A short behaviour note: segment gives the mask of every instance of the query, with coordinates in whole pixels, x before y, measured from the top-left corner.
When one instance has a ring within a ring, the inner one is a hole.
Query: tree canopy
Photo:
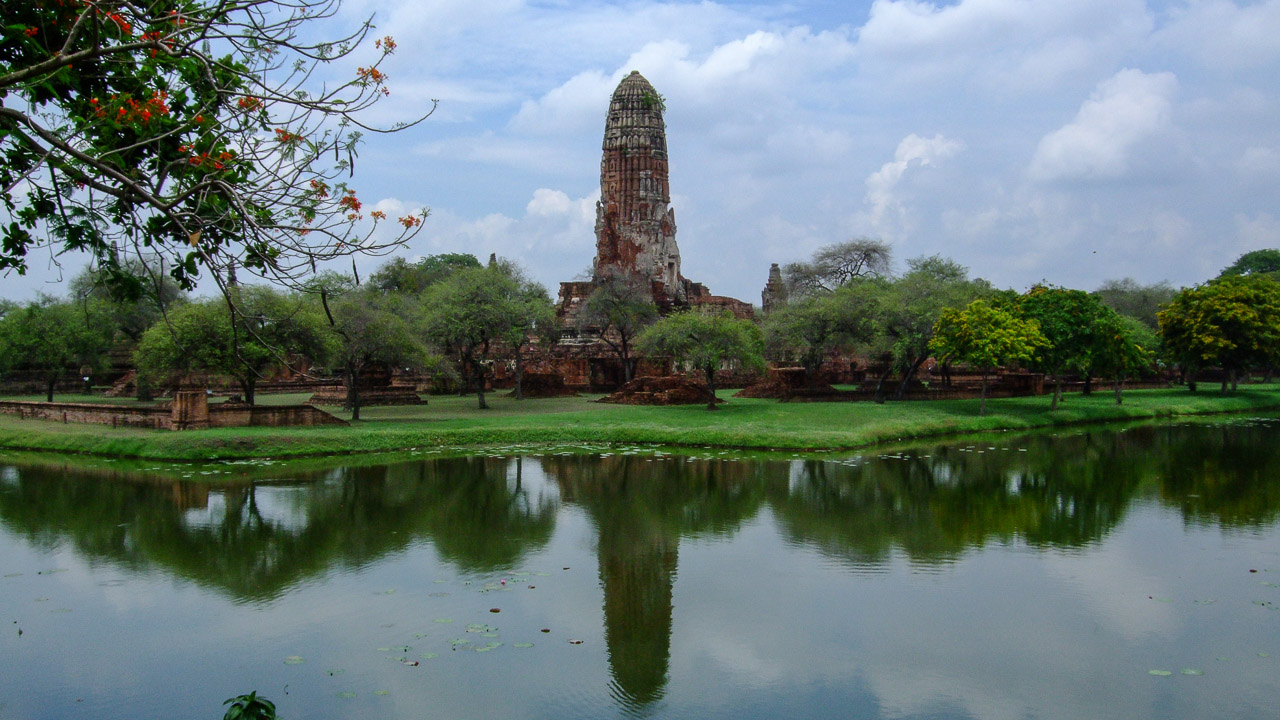
[[[715,372],[725,365],[735,365],[750,369],[763,369],[763,340],[760,329],[751,321],[738,319],[728,312],[712,313],[689,310],[671,315],[648,327],[639,337],[637,343],[642,352],[651,356],[669,356],[677,365],[687,365],[704,374],[711,396],[707,409],[716,410]]]
[[[940,359],[968,363],[982,373],[982,398],[979,412],[984,415],[988,375],[997,367],[1009,364],[1031,362],[1048,343],[1035,321],[1023,319],[983,300],[975,300],[962,310],[944,307],[937,322],[930,348]]]
[[[1100,320],[1106,309],[1097,298],[1083,291],[1045,285],[1035,285],[1019,299],[1018,308],[1022,316],[1036,322],[1047,343],[1040,350],[1032,361],[1033,366],[1053,376],[1056,383],[1050,409],[1057,409],[1062,397],[1063,376],[1069,372],[1082,372],[1091,366],[1091,354],[1096,346]]]
[[[1280,249],[1261,249],[1245,253],[1232,264],[1222,271],[1221,276],[1236,276],[1258,274],[1269,274],[1275,277],[1280,276]]]
[[[597,337],[611,347],[623,365],[625,382],[630,382],[634,375],[634,359],[631,355],[633,342],[640,332],[658,318],[658,310],[648,283],[637,277],[607,276],[598,281],[595,288],[582,305],[577,316],[577,330],[583,334]]]
[[[1211,282],[1182,290],[1160,314],[1160,333],[1167,351],[1175,360],[1191,370],[1207,365],[1217,365],[1226,370],[1221,391],[1226,392],[1229,380],[1240,370],[1256,365],[1280,363],[1280,283],[1261,273],[1243,276],[1230,275]]]
[[[361,133],[398,130],[367,125],[363,113],[390,91],[382,63],[397,47],[391,36],[374,39],[376,58],[366,67],[343,69],[374,31],[367,22],[341,38],[316,42],[317,24],[338,14],[340,0],[271,0],[209,3],[198,0],[85,0],[77,1],[6,2],[0,54],[0,200],[7,216],[0,219],[0,270],[26,271],[29,252],[47,247],[55,257],[66,251],[85,251],[116,293],[138,298],[147,278],[126,261],[165,257],[169,275],[189,290],[205,270],[220,285],[228,269],[238,266],[279,282],[294,283],[316,269],[316,262],[396,247],[419,228],[426,211],[399,218],[399,230],[383,241],[372,229],[387,216],[372,210],[368,225],[356,189],[348,185]],[[346,78],[324,83],[321,68],[330,65]]]
[[[820,248],[808,262],[789,263],[783,269],[783,276],[789,295],[793,296],[832,291],[857,279],[873,277],[887,277],[891,271],[891,247],[882,241],[868,238],[858,238]]]
[[[52,402],[55,388],[58,382],[81,367],[94,368],[98,366],[110,343],[110,327],[102,303],[76,303],[44,297],[21,306],[13,306],[0,317],[0,371],[8,374],[24,370],[44,383],[47,401]]]

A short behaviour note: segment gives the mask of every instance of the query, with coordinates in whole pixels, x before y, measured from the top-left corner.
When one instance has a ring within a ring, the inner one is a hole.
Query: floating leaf
[[[296,665],[303,664],[305,661],[303,657],[295,655],[293,655],[285,658],[283,662],[287,665]]]
[[[430,652],[425,652],[427,653],[422,653],[419,657],[423,659],[433,659],[439,657],[438,653]]]
[[[1180,671],[1181,675],[1194,676],[1200,676],[1204,675],[1204,671],[1202,670],[1191,668],[1185,668]]]
[[[547,577],[551,576],[551,573],[547,572],[537,572],[533,574],[536,576],[543,577]]]
[[[491,613],[499,613],[502,611],[498,608],[492,608],[488,611]]]
[[[448,597],[450,593],[444,592],[434,592],[428,594],[428,597],[438,598],[443,597]]]
[[[1172,675],[1172,672],[1167,670],[1152,669],[1148,671],[1148,675],[1164,677]]]
[[[18,577],[22,575],[24,573],[16,572],[14,573],[8,573],[4,575],[5,578],[9,578]]]
[[[352,691],[343,691],[338,693],[337,692],[337,697],[347,699],[358,697],[356,693]]]
[[[499,634],[494,632],[486,632],[482,634],[482,637],[489,638],[495,638],[499,637]]]
[[[391,694],[389,690],[382,689],[374,691],[374,695],[379,696],[386,696]],[[415,661],[414,665],[418,664]]]
[[[433,622],[441,624],[449,624],[454,623],[454,620],[450,618],[436,618]]]
[[[529,648],[534,646],[533,643],[523,642],[521,643],[515,643],[512,647],[519,648]]]
[[[61,614],[70,613],[73,611],[69,608],[59,608],[50,611],[50,613],[57,614]]]
[[[1269,658],[1270,654],[1269,653],[1264,651],[1257,652],[1257,656],[1263,658]]]

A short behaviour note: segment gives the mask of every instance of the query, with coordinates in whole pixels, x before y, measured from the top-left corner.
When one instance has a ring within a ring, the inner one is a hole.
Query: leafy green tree
[[[992,293],[989,283],[982,279],[969,280],[967,268],[949,259],[934,255],[908,260],[908,271],[899,278],[883,284],[876,307],[877,335],[873,347],[891,358],[890,369],[901,372],[902,378],[895,393],[895,399],[902,400],[912,379],[931,355],[930,344],[938,318],[944,308],[963,308],[968,302]]]
[[[341,292],[341,278],[329,277],[320,295],[332,332],[325,357],[327,364],[340,371],[347,392],[346,409],[352,412],[352,420],[360,420],[361,401],[359,380],[363,372],[376,365],[424,367],[432,362],[431,354],[420,338],[421,329],[418,309],[409,297],[401,293],[385,293],[368,286],[351,290],[330,301],[329,294],[335,290]]]
[[[1092,370],[1113,379],[1116,405],[1123,403],[1122,392],[1124,383],[1127,377],[1150,369],[1155,357],[1155,351],[1159,343],[1158,337],[1146,324],[1135,318],[1123,315],[1109,310],[1098,319],[1095,329],[1095,345],[1091,353]]]
[[[1280,249],[1262,249],[1245,253],[1232,264],[1221,272],[1220,277],[1265,274],[1269,275],[1274,279],[1280,278]]]
[[[872,318],[875,314],[876,298],[864,288],[842,288],[836,292],[803,296],[773,310],[764,320],[762,327],[766,356],[775,361],[800,364],[804,369],[810,390],[816,389],[818,372],[829,352],[842,346],[866,342],[875,333]]]
[[[61,380],[82,367],[96,367],[109,346],[110,338],[104,309],[100,303],[73,303],[44,297],[25,305],[10,309],[0,320],[0,369],[7,374],[25,371],[41,379],[45,386],[47,401],[53,402],[55,386]]]
[[[1137,318],[1154,331],[1159,327],[1157,313],[1174,298],[1178,291],[1165,281],[1150,285],[1142,285],[1130,277],[1118,280],[1107,280],[1093,293],[1103,304],[1123,315]]]
[[[136,343],[145,331],[160,320],[164,310],[186,300],[185,293],[173,278],[160,271],[164,264],[159,260],[149,265],[132,259],[122,261],[123,271],[133,277],[146,278],[137,297],[122,296],[113,293],[108,271],[89,267],[70,281],[70,294],[72,299],[79,302],[100,302],[114,328],[128,343]]]
[[[282,293],[266,286],[239,286],[230,288],[231,300],[221,298],[189,303],[178,308],[143,334],[134,353],[140,376],[150,383],[165,373],[208,372],[230,376],[237,382],[247,403],[254,404],[257,382],[273,368],[286,364],[290,355],[318,358],[326,355],[328,335],[319,307],[296,295]]]
[[[1226,394],[1240,370],[1257,365],[1274,365],[1280,358],[1280,284],[1263,273],[1242,276],[1230,275],[1205,284],[1183,289],[1159,315],[1161,336],[1168,352],[1193,374],[1198,367],[1217,365],[1224,369],[1221,393]]]
[[[420,227],[423,213],[400,218],[400,234],[383,241],[363,222],[360,199],[346,183],[362,132],[401,130],[371,126],[362,117],[389,91],[381,63],[397,46],[390,36],[376,39],[373,63],[344,71],[374,30],[368,22],[337,40],[316,40],[320,22],[338,15],[338,0],[237,2],[88,0],[84,2],[6,2],[0,47],[0,197],[8,218],[0,226],[0,268],[24,272],[31,250],[85,251],[125,297],[139,297],[146,280],[125,261],[131,257],[145,264],[154,253],[166,258],[177,284],[189,290],[205,268],[219,282],[235,265],[288,284],[314,271],[317,261],[376,251],[402,243]],[[386,215],[370,213],[375,225]]]
[[[666,317],[643,331],[637,341],[637,346],[643,354],[650,356],[670,356],[677,365],[689,366],[703,373],[711,396],[708,405],[709,410],[716,410],[715,386],[715,372],[727,364],[756,369],[763,368],[763,338],[760,330],[753,322],[736,318],[730,312],[710,313],[689,310]]]
[[[1073,372],[1085,372],[1092,364],[1090,354],[1096,344],[1097,326],[1105,308],[1096,298],[1083,291],[1037,284],[1019,299],[1019,311],[1024,317],[1035,321],[1048,344],[1032,360],[1034,366],[1053,376],[1055,383],[1051,409],[1056,410],[1062,398],[1063,375]]]
[[[530,279],[518,265],[510,261],[498,260],[494,268],[508,275],[515,283],[515,293],[510,300],[513,311],[502,339],[505,345],[512,349],[515,361],[515,379],[514,396],[516,400],[523,400],[524,345],[532,338],[545,345],[553,344],[559,336],[559,328],[556,318],[554,306],[545,287],[539,283]]]
[[[414,295],[419,294],[455,270],[482,267],[474,255],[459,252],[427,256],[411,262],[400,257],[394,258],[384,264],[368,278],[367,284],[380,290],[403,292]]]
[[[808,262],[790,263],[783,268],[783,277],[790,297],[823,292],[829,292],[859,279],[890,276],[891,268],[891,247],[882,241],[868,238],[857,238],[820,248]]]
[[[625,382],[630,382],[634,376],[636,359],[632,355],[634,341],[643,329],[658,319],[658,311],[648,284],[639,278],[612,276],[607,276],[598,281],[595,288],[583,303],[576,320],[577,328],[581,334],[595,337],[604,342],[614,351],[623,367]]]
[[[938,320],[929,346],[932,352],[941,359],[966,363],[978,369],[982,376],[980,414],[985,415],[986,401],[989,375],[1000,366],[1033,361],[1039,351],[1047,347],[1048,343],[1035,321],[1020,318],[983,300],[975,300],[962,310],[944,307]]]
[[[467,373],[476,380],[476,389],[479,409],[487,409],[484,393],[488,364],[497,344],[511,339],[513,324],[525,326],[518,300],[521,294],[520,283],[498,265],[488,267],[458,270],[434,285],[421,297],[425,314],[425,334],[430,341],[456,355]]]

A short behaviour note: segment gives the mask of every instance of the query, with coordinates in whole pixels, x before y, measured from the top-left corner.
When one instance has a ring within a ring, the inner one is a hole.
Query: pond
[[[593,448],[511,449],[464,458],[424,450],[386,462],[234,463],[197,467],[0,455],[0,718],[221,718],[224,699],[256,689],[289,718],[982,718],[1274,718],[1280,672],[1280,420],[1257,417],[985,436],[831,458],[743,457],[712,449]]]

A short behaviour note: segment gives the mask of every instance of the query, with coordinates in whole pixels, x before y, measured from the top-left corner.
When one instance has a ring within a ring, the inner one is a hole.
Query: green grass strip
[[[172,461],[200,461],[257,458],[282,458],[399,451],[411,448],[468,447],[539,443],[630,443],[746,449],[826,452],[857,449],[881,443],[958,434],[1200,414],[1243,412],[1280,408],[1280,384],[1243,386],[1234,394],[1223,396],[1214,391],[1191,393],[1184,388],[1125,392],[1124,405],[1116,406],[1112,393],[1099,391],[1088,397],[1070,393],[1057,411],[1049,411],[1050,396],[988,400],[987,416],[978,416],[978,400],[921,401],[889,403],[782,403],[771,400],[731,398],[732,390],[721,394],[728,401],[713,412],[703,406],[643,407],[593,403],[598,396],[517,401],[499,394],[488,396],[492,410],[477,411],[475,397],[430,397],[424,406],[363,408],[362,419],[348,427],[218,429],[172,432],[57,423],[0,416],[0,448]],[[306,395],[262,397],[263,403],[278,404],[303,401]],[[66,395],[54,399],[74,403],[80,396]]]

